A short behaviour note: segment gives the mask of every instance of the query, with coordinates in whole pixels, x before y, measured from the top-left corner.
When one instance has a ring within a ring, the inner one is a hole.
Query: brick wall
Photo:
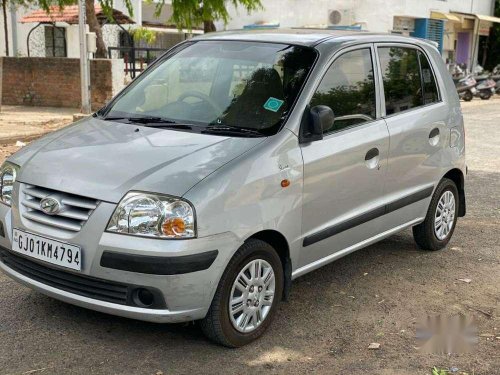
[[[79,108],[81,104],[80,71],[79,59],[68,58],[22,57],[2,57],[3,63],[2,105],[21,105],[67,107]],[[123,60],[96,59],[90,61],[91,83],[91,101],[93,110],[101,107],[119,91],[116,82],[120,82],[120,78],[117,79],[116,75],[123,75]]]

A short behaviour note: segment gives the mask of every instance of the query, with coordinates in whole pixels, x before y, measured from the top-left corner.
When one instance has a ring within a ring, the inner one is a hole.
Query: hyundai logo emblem
[[[60,212],[61,208],[61,204],[57,199],[50,197],[45,197],[47,198],[43,198],[40,202],[40,209],[45,213],[49,215],[55,215]]]

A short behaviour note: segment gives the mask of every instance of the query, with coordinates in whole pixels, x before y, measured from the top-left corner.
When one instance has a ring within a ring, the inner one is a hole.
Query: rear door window
[[[414,48],[394,47],[379,47],[378,51],[385,95],[386,114],[389,115],[415,108],[423,105],[424,101],[422,87],[422,80],[419,63],[418,51]]]
[[[424,100],[424,104],[430,104],[435,103],[439,101],[439,96],[436,82],[434,74],[428,59],[420,50],[418,52],[422,74],[423,92]]]

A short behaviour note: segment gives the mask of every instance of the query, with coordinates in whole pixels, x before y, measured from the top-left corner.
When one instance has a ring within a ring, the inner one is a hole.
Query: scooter
[[[466,75],[468,76],[462,77],[454,78],[455,84],[459,98],[465,101],[471,101],[476,94],[477,96],[477,91],[476,87],[477,83],[475,79],[470,75]]]
[[[477,77],[473,78],[475,79],[477,83],[476,87],[475,87],[477,91],[474,95],[482,99],[483,100],[488,100],[495,94],[496,86],[497,83],[492,79],[488,76],[479,76],[481,77]]]
[[[500,95],[500,64],[493,69],[491,79],[492,79],[497,82],[496,83],[495,89],[496,93]]]

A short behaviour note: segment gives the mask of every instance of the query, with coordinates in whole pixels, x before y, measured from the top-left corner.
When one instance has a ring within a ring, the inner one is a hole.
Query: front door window
[[[323,78],[311,101],[310,106],[325,105],[329,107],[333,110],[335,117],[335,121],[332,128],[328,132],[341,130],[348,127],[374,120],[376,117],[376,104],[375,85],[372,60],[370,49],[366,48],[345,53],[336,60],[329,69]]]

